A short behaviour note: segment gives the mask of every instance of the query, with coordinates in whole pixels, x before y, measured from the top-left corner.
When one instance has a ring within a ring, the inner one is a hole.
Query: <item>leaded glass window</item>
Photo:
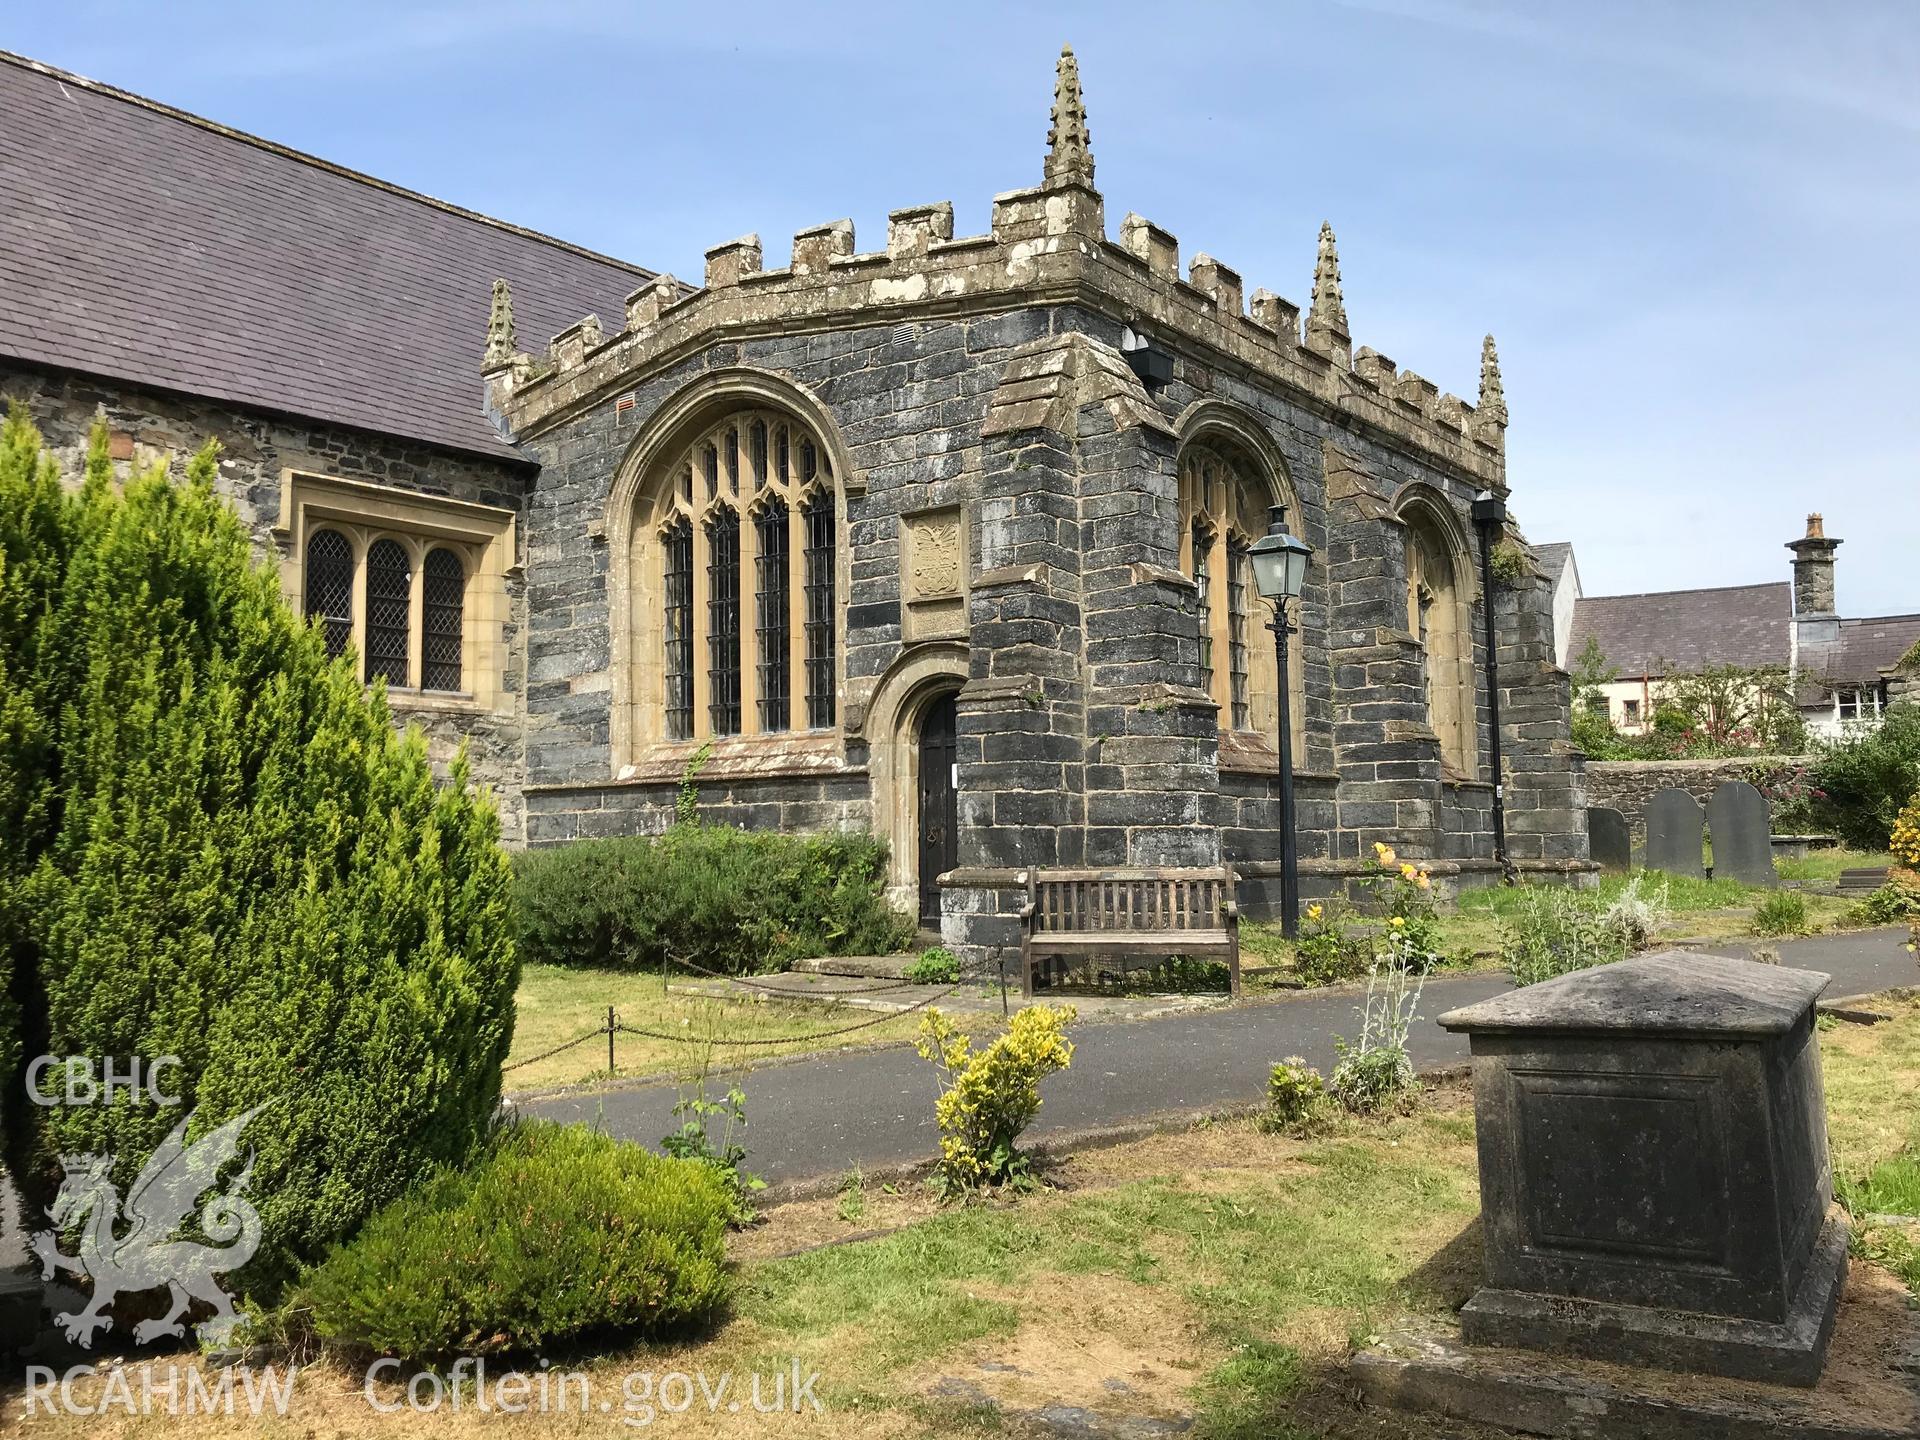
[[[835,603],[836,527],[832,492],[817,494],[804,510],[806,530],[805,575],[806,629],[806,689],[807,723],[810,728],[824,728],[835,724]]]
[[[1221,728],[1273,738],[1277,735],[1279,690],[1276,657],[1270,631],[1274,605],[1257,594],[1247,550],[1268,529],[1268,508],[1285,495],[1283,475],[1274,473],[1246,447],[1223,436],[1188,443],[1178,463],[1179,534],[1185,569],[1196,585],[1198,680],[1216,702]],[[1303,757],[1304,641],[1291,646],[1289,691],[1293,699],[1295,759]],[[1302,605],[1293,603],[1291,620],[1297,628],[1302,624]],[[1291,518],[1297,528],[1302,520],[1296,511]]]
[[[1199,683],[1202,689],[1211,691],[1214,679],[1210,573],[1212,557],[1212,536],[1204,526],[1197,524],[1191,530],[1191,573],[1195,584],[1198,621],[1198,655]]]
[[[462,689],[463,627],[465,568],[458,555],[443,546],[430,550],[423,568],[422,634],[422,689],[457,693]]]
[[[734,735],[741,730],[740,559],[740,528],[738,516],[724,506],[714,512],[705,525],[708,548],[708,636],[709,720],[713,735]]]
[[[409,684],[410,615],[412,587],[412,563],[406,548],[394,539],[380,539],[368,549],[367,566],[366,680],[385,679],[390,686],[403,687]]]
[[[1249,625],[1248,598],[1250,570],[1246,546],[1234,541],[1226,548],[1229,643],[1230,719],[1235,731],[1248,728],[1250,711],[1249,697],[1248,638]]]
[[[351,544],[336,530],[322,529],[314,532],[308,540],[305,558],[305,615],[319,624],[328,656],[336,659],[350,647],[352,636],[354,563]]]
[[[774,409],[746,408],[719,416],[661,462],[654,481],[641,493],[632,558],[635,604],[650,608],[635,613],[631,720],[635,740],[681,741],[740,734],[770,734],[835,724],[839,623],[835,577],[839,507],[825,447],[802,423]]]
[[[665,628],[666,733],[669,739],[684,740],[692,737],[694,713],[693,688],[693,527],[683,517],[670,526],[664,538],[665,568],[664,580]]]
[[[756,617],[758,704],[761,731],[768,733],[789,729],[791,679],[788,508],[776,498],[767,503],[756,518],[757,545],[756,566]]]

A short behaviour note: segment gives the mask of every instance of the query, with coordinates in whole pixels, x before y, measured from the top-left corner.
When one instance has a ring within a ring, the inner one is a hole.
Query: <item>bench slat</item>
[[[1159,933],[1140,931],[1129,934],[1084,932],[1034,935],[1030,949],[1035,955],[1131,950],[1155,951],[1166,954],[1188,954],[1211,949],[1223,949],[1230,944],[1229,932],[1222,929]]]

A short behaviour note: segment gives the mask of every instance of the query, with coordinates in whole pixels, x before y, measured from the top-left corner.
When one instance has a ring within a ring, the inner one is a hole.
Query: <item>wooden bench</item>
[[[1036,962],[1047,959],[1076,959],[1109,954],[1125,958],[1185,956],[1225,958],[1229,968],[1231,995],[1240,996],[1239,920],[1233,867],[1205,868],[1051,869],[1027,871],[1027,900],[1020,913],[1023,995],[1033,995]]]

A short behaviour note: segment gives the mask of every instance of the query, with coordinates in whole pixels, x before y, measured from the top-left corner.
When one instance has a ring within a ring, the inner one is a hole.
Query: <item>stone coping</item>
[[[1438,1023],[1452,1032],[1529,1034],[1623,1034],[1752,1038],[1786,1034],[1805,1018],[1831,977],[1824,973],[1671,950],[1557,977],[1441,1016]]]

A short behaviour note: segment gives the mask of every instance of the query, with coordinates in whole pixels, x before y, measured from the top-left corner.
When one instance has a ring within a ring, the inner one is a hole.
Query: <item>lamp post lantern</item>
[[[1258,593],[1275,604],[1274,629],[1277,661],[1279,778],[1280,784],[1282,864],[1281,922],[1283,937],[1297,937],[1299,907],[1297,846],[1292,759],[1289,669],[1289,637],[1293,629],[1287,604],[1300,596],[1312,547],[1286,531],[1284,506],[1274,506],[1269,508],[1270,530],[1247,551]]]
[[[1506,525],[1507,511],[1503,499],[1491,489],[1478,494],[1471,505],[1471,517],[1479,533],[1482,602],[1489,712],[1489,749],[1493,787],[1492,815],[1495,855],[1508,884],[1515,879],[1515,871],[1508,854],[1505,819],[1499,677],[1492,579],[1492,547]]]

